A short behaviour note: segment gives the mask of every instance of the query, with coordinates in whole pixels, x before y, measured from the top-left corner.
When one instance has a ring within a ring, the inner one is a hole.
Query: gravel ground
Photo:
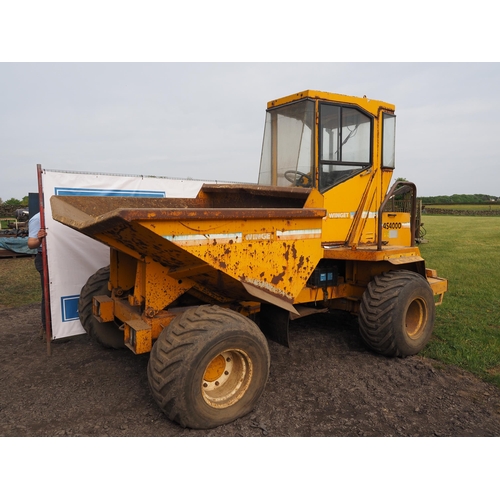
[[[106,350],[84,335],[52,343],[49,357],[45,343],[38,338],[39,303],[26,307],[0,310],[1,363],[0,388],[0,436],[339,436],[500,436],[500,389],[479,380],[466,372],[418,357],[391,359],[373,354],[365,348],[358,336],[356,319],[343,313],[311,316],[291,323],[291,349],[270,342],[271,370],[266,390],[252,413],[230,424],[206,431],[185,429],[169,421],[157,407],[149,391],[146,371],[149,355],[137,356],[127,350]]]

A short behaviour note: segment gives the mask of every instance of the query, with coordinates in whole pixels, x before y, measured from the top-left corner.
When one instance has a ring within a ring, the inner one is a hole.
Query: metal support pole
[[[50,306],[50,297],[49,284],[48,267],[47,254],[46,237],[42,239],[42,253],[43,275],[43,286],[45,317],[45,326],[47,350],[47,355],[51,356],[51,329]],[[41,164],[37,164],[38,191],[39,197],[40,227],[42,228],[46,228],[45,223],[44,202],[42,180],[42,168]]]

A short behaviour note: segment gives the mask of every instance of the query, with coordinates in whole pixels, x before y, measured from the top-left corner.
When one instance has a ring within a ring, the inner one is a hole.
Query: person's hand
[[[46,237],[46,233],[47,234],[45,229],[40,229],[37,234],[37,238],[40,240],[45,237]]]

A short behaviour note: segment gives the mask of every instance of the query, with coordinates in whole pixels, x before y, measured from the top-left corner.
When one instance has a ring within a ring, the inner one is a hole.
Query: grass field
[[[421,355],[449,364],[458,366],[500,387],[500,218],[456,216],[423,216],[427,242],[419,247],[428,267],[437,269],[438,275],[449,279],[449,289],[442,305],[436,309],[436,322],[432,339]],[[32,258],[0,259],[0,308],[13,307],[40,301],[41,295],[39,277]]]
[[[0,309],[10,307],[18,307],[24,305],[41,301],[41,290],[40,275],[35,269],[33,257],[22,257],[18,258],[0,258]]]
[[[419,246],[427,266],[438,270],[438,275],[449,279],[449,290],[442,305],[438,307],[433,338],[422,354],[428,357],[461,367],[500,387],[500,222],[499,218],[452,216],[424,216],[422,220],[427,231],[426,238],[429,242]]]

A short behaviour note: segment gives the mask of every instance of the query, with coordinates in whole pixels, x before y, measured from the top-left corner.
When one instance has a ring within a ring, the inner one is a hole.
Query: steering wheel
[[[296,186],[303,187],[312,187],[312,180],[310,175],[304,173],[299,171],[293,170],[289,170],[284,172],[285,179]]]

